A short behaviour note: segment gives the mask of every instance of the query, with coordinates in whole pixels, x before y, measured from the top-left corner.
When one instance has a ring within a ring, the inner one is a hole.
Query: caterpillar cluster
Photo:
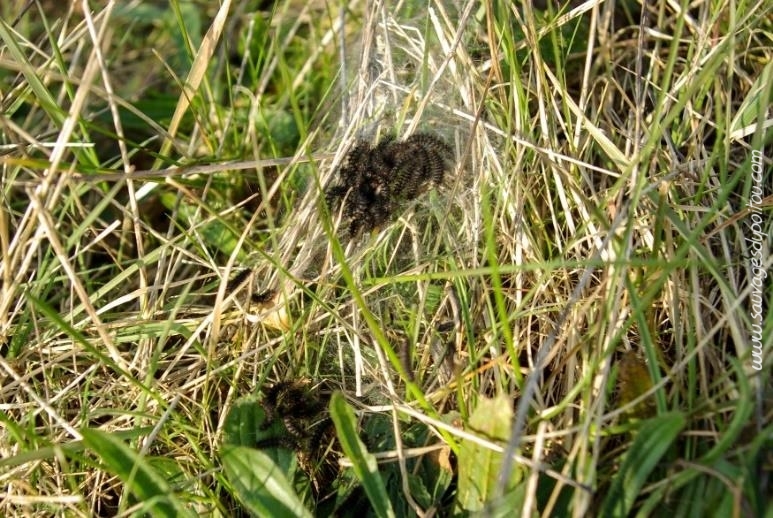
[[[255,444],[259,449],[281,448],[296,452],[299,467],[309,476],[316,499],[330,498],[329,486],[339,473],[334,452],[338,448],[333,423],[327,411],[331,392],[310,385],[309,380],[285,380],[263,388],[261,405],[264,411],[264,419],[259,428],[262,438]]]
[[[326,191],[326,200],[331,208],[342,213],[343,219],[347,224],[350,237],[355,237],[361,233],[378,229],[393,218],[404,202],[415,199],[431,187],[442,183],[445,175],[452,167],[453,149],[439,137],[426,133],[416,133],[399,142],[390,136],[373,145],[365,141],[358,142],[349,152],[343,165],[338,172],[338,183]]]

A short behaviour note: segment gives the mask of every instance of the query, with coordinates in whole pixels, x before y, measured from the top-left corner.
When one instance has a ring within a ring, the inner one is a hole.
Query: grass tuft
[[[189,1],[57,4],[16,0],[0,4],[0,514],[5,516],[178,515],[328,515],[439,516],[522,509],[522,516],[763,515],[770,469],[771,394],[770,242],[772,234],[771,7],[765,2],[636,3],[627,0],[509,2],[223,2],[217,7]],[[302,385],[308,405],[285,401],[267,388]],[[363,141],[373,157],[354,160]]]

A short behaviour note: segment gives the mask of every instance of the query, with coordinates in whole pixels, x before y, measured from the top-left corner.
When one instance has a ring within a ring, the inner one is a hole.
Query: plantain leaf
[[[367,450],[357,433],[356,419],[353,412],[346,402],[344,396],[339,392],[335,392],[332,397],[330,403],[330,413],[335,426],[339,441],[345,453],[353,464],[353,471],[362,485],[377,516],[382,517],[394,517],[395,515],[389,499],[375,459]]]
[[[224,445],[221,452],[221,460],[227,477],[234,487],[235,493],[241,503],[255,516],[269,516],[281,518],[311,517],[310,512],[304,506],[291,484],[287,479],[282,471],[267,454],[260,450],[241,446]]]
[[[469,440],[462,440],[458,461],[459,473],[457,508],[461,511],[481,511],[489,504],[495,504],[497,510],[508,506],[511,510],[523,496],[523,491],[517,491],[520,482],[523,478],[523,471],[519,468],[514,469],[510,476],[503,501],[492,502],[503,458],[501,453]],[[511,399],[503,395],[492,399],[482,398],[470,417],[468,427],[477,434],[491,441],[503,443],[509,438],[513,414]]]
[[[282,435],[282,423],[276,423],[272,426],[267,428],[263,426],[265,419],[265,413],[257,397],[253,395],[241,398],[235,403],[225,420],[224,431],[224,444],[235,446],[242,446],[256,449],[262,441]],[[268,447],[261,450],[279,467],[289,480],[293,480],[298,469],[297,462],[297,456],[295,452],[283,447]]]

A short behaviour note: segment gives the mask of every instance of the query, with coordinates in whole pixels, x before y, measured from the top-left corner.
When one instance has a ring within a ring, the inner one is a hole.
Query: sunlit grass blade
[[[119,476],[132,496],[141,504],[145,511],[154,516],[167,517],[195,516],[175,495],[173,490],[166,478],[149,464],[148,460],[129,447],[119,438],[112,434],[93,429],[82,429],[81,433],[85,444],[106,464],[108,470]]]
[[[67,443],[57,444],[49,446],[41,446],[32,450],[24,451],[12,456],[0,458],[0,469],[10,468],[20,466],[32,462],[36,462],[54,458],[61,453],[68,455],[73,455],[80,454],[89,447],[82,441],[73,441]],[[134,439],[148,434],[152,431],[152,427],[142,427],[113,432],[112,436],[117,439]],[[0,412],[0,422],[9,429],[13,431],[15,436],[20,439],[23,437],[24,431],[16,422],[9,420],[7,416],[4,412]]]

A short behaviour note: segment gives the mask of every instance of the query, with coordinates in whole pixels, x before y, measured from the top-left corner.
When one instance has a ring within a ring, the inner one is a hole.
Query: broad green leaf
[[[85,445],[101,458],[109,470],[117,475],[124,483],[129,491],[139,502],[143,504],[148,514],[161,517],[195,516],[175,495],[165,476],[154,469],[149,463],[147,459],[136,452],[115,435],[94,429],[85,429],[81,431]]]
[[[265,419],[264,412],[260,405],[257,397],[253,396],[250,396],[239,399],[234,405],[227,416],[224,426],[224,443],[230,445],[252,447],[256,446],[261,425]]]
[[[345,453],[353,464],[354,473],[362,484],[377,516],[382,517],[394,517],[395,515],[388,497],[384,483],[379,473],[376,460],[367,450],[357,433],[356,419],[353,412],[346,402],[344,397],[341,393],[337,392],[332,396],[330,404],[330,413],[335,426],[339,441]]]
[[[431,502],[438,502],[442,500],[453,480],[456,471],[451,461],[452,451],[448,445],[441,449],[426,456],[422,465],[424,481],[429,492]]]
[[[491,500],[494,495],[503,458],[503,454],[469,440],[462,440],[458,461],[459,473],[459,481],[457,499],[457,507],[466,511],[481,511]],[[468,427],[471,431],[490,441],[502,443],[509,439],[513,414],[512,400],[503,394],[493,399],[482,398],[470,418]],[[524,475],[519,467],[512,471],[507,487],[504,500],[496,503],[497,510],[508,504],[514,505],[519,494],[516,490]]]
[[[283,472],[265,452],[256,449],[240,446],[223,445],[221,458],[225,473],[229,480],[233,485],[237,496],[241,503],[255,516],[268,516],[280,518],[311,517],[310,512],[305,507],[289,481]]]
[[[261,441],[282,435],[283,431],[280,422],[263,430],[265,414],[257,396],[248,396],[237,401],[230,411],[226,419],[224,429],[224,444],[228,445],[255,448]],[[297,470],[297,457],[295,452],[284,448],[275,448],[271,447],[263,450],[291,481]]]
[[[619,517],[625,517],[629,515],[635,502],[652,471],[663,456],[668,450],[686,424],[686,418],[680,413],[672,412],[648,420],[644,422],[626,455],[618,472],[613,479],[611,488],[603,504],[600,516]]]

